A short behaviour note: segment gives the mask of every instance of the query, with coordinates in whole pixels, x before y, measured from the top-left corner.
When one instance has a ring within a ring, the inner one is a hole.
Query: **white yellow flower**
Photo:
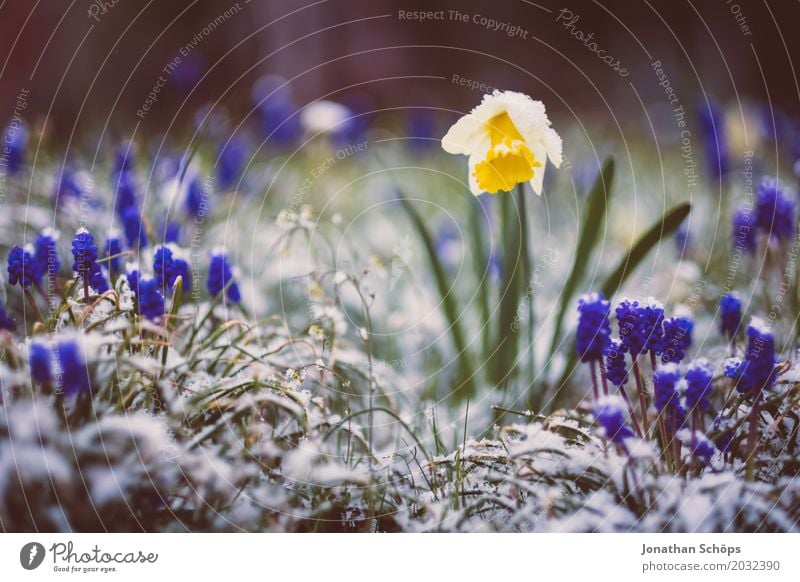
[[[518,183],[529,182],[536,193],[541,194],[545,167],[548,159],[558,168],[562,161],[562,142],[560,136],[552,129],[543,104],[519,92],[495,90],[492,94],[485,95],[481,103],[451,127],[442,140],[442,148],[449,153],[469,155],[469,186],[473,194],[477,195],[483,192],[493,194],[499,191],[510,191]]]

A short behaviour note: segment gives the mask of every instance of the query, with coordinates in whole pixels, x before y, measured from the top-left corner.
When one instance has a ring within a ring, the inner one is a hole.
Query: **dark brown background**
[[[190,119],[199,104],[221,99],[229,111],[248,112],[251,86],[260,75],[274,72],[291,79],[298,102],[302,104],[334,91],[339,97],[355,84],[381,108],[435,101],[453,108],[467,108],[475,103],[478,94],[451,84],[454,73],[506,88],[521,88],[544,99],[557,114],[606,116],[610,106],[618,116],[635,103],[629,80],[646,102],[664,98],[649,68],[650,58],[661,60],[669,69],[673,85],[689,102],[704,90],[726,104],[741,98],[770,102],[791,114],[797,111],[800,98],[789,55],[800,62],[800,36],[797,32],[800,3],[793,1],[737,0],[753,36],[743,36],[726,0],[540,1],[552,14],[524,0],[482,1],[329,0],[315,4],[309,0],[240,0],[241,11],[204,39],[194,53],[197,76],[185,65],[180,78],[172,77],[142,126],[158,130],[177,115],[180,122]],[[106,124],[119,133],[139,121],[135,115],[168,59],[204,27],[232,5],[226,0],[168,1],[120,0],[95,22],[88,16],[89,0],[7,0],[0,5],[0,121],[10,116],[19,88],[30,88],[30,110],[48,116],[48,127],[57,137],[76,130],[94,130]],[[529,40],[507,37],[472,24],[399,22],[397,10],[457,8],[517,24],[531,31]],[[594,33],[599,45],[624,61],[632,75],[621,80],[555,21],[555,12],[565,6],[582,16],[577,28]],[[442,76],[448,79],[379,79],[406,76]],[[187,95],[191,106],[180,109]],[[529,71],[521,74],[513,65]]]

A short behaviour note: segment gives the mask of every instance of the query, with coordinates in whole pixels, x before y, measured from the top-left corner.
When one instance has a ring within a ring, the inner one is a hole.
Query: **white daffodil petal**
[[[561,137],[552,128],[548,128],[545,133],[543,141],[548,157],[556,168],[560,167],[563,160],[562,141]]]
[[[542,194],[544,174],[547,162],[545,147],[541,144],[535,144],[530,148],[536,161],[542,165],[534,168],[533,178],[529,182],[537,196]]]
[[[453,125],[442,139],[442,146],[445,151],[452,154],[456,154],[471,155],[479,152],[482,146],[482,142],[486,141],[485,132],[482,125],[475,117],[470,114],[463,117]]]

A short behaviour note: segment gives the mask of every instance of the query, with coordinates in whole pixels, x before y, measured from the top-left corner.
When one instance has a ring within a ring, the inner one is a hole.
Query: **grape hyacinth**
[[[122,262],[122,252],[123,254],[122,242],[117,231],[113,231],[108,234],[104,247],[103,258],[107,260],[108,267],[112,280],[121,272]]]
[[[212,297],[216,297],[227,287],[226,296],[228,300],[234,303],[239,303],[241,299],[240,291],[237,283],[234,279],[233,269],[228,260],[226,250],[219,248],[212,251],[207,282],[207,290]]]
[[[84,228],[80,228],[77,232],[72,242],[73,266],[73,272],[77,273],[82,279],[84,284],[84,299],[88,301],[89,290],[89,286],[99,292],[104,292],[103,288],[107,289],[99,264],[97,263],[98,257],[98,251],[92,235],[89,231]]]
[[[46,277],[54,281],[57,276],[60,269],[60,263],[57,246],[58,234],[51,229],[48,228],[43,230],[37,238],[34,244],[34,257],[35,279],[40,284]]]
[[[130,206],[121,212],[121,218],[128,246],[132,248],[138,247],[145,248],[148,246],[148,237],[139,210],[134,206]]]
[[[31,341],[29,348],[29,364],[31,376],[38,384],[48,384],[53,380],[52,367],[52,348],[48,345],[38,341]]]
[[[676,390],[677,385],[681,377],[679,366],[675,363],[667,363],[659,368],[653,375],[654,397],[654,404],[656,409],[660,412],[665,411],[669,412],[675,410],[679,403],[679,397]]]
[[[710,399],[712,388],[712,381],[714,368],[708,360],[704,359],[698,359],[689,367],[686,373],[686,390],[685,397],[687,407],[691,410],[696,410],[703,411],[708,410],[711,404]]]
[[[719,305],[720,319],[720,332],[728,337],[729,340],[735,340],[741,324],[742,314],[742,307],[741,300],[736,292],[732,292],[726,294],[721,297]]]
[[[777,360],[774,337],[765,322],[759,318],[754,317],[747,329],[748,343],[745,354],[745,361],[742,366],[741,375],[737,384],[737,390],[741,393],[758,399],[763,391],[771,388],[775,380],[775,367]]]
[[[703,135],[707,161],[710,174],[717,181],[727,173],[729,164],[728,157],[728,146],[725,133],[724,121],[721,108],[714,101],[708,101],[699,107],[698,115],[700,128]]]
[[[190,265],[188,261],[179,257],[173,259],[173,272],[172,270],[173,277],[171,285],[174,284],[176,279],[180,276],[182,280],[182,289],[184,294],[192,291],[192,281]]]
[[[739,358],[733,357],[725,359],[724,368],[724,372],[725,376],[729,378],[734,380],[738,380],[741,376],[744,368],[744,362]]]
[[[6,311],[5,307],[0,300],[0,330],[4,330],[12,332],[16,330],[17,326],[16,321],[11,318]]]
[[[610,312],[609,302],[605,300],[601,293],[588,293],[579,298],[578,303],[579,319],[577,329],[576,348],[582,362],[588,362],[601,360],[610,340],[611,327],[608,317]]]
[[[600,425],[606,438],[616,444],[622,445],[629,438],[633,437],[633,432],[625,423],[625,416],[626,408],[622,399],[616,396],[602,396],[597,402],[594,407],[594,417]]]
[[[714,443],[710,440],[700,431],[694,431],[691,436],[690,443],[691,455],[704,465],[708,464],[716,451]]]
[[[609,344],[611,332],[609,318],[610,306],[601,293],[588,293],[581,296],[578,301],[579,318],[576,335],[576,349],[582,362],[590,363],[591,368],[590,373],[595,401],[599,396],[595,367],[599,361],[602,367],[602,359],[605,351]],[[603,376],[603,393],[608,392],[605,380],[605,374],[601,372]]]
[[[153,269],[155,278],[160,288],[164,294],[167,289],[171,287],[175,277],[174,272],[174,263],[172,250],[166,246],[160,246],[155,249],[153,260]]]
[[[627,382],[628,372],[625,361],[625,348],[621,340],[616,337],[610,340],[605,353],[606,375],[608,380],[617,387],[622,387]]]
[[[659,351],[663,333],[662,325],[664,317],[664,309],[660,303],[651,298],[642,304],[635,300],[623,299],[616,308],[616,315],[618,319],[620,338],[634,361],[638,355],[651,351],[655,353]]]
[[[239,179],[243,170],[246,156],[246,150],[242,139],[234,134],[227,142],[220,144],[218,152],[216,167],[217,167],[217,177],[220,187],[224,189],[228,189],[234,186],[235,182]]]
[[[34,253],[33,249],[29,247],[23,248],[19,246],[14,246],[9,253],[8,260],[7,270],[9,278],[9,284],[13,286],[19,284],[21,288],[25,290],[29,289],[35,280],[36,268],[34,262]]]
[[[756,224],[758,229],[776,240],[783,241],[791,239],[794,233],[796,217],[795,202],[783,193],[775,179],[771,178],[765,178],[758,188],[756,207]]]
[[[673,362],[679,363],[685,358],[687,350],[691,347],[692,341],[692,334],[694,323],[690,317],[686,316],[675,316],[663,321],[663,336],[662,345],[660,349],[662,362],[667,363]]]
[[[91,384],[86,360],[83,349],[78,340],[79,335],[77,337],[59,340],[56,350],[60,373],[57,379],[65,396],[69,397],[79,395],[85,395],[91,393]]]
[[[142,316],[153,321],[158,320],[165,312],[165,300],[158,282],[155,278],[147,277],[141,277],[138,281],[139,292],[137,293],[137,297],[139,305],[139,311]]]

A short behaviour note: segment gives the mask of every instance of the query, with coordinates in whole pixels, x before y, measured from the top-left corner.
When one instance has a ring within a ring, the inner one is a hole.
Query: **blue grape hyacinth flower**
[[[628,299],[623,299],[616,308],[616,314],[618,322],[620,338],[634,361],[638,355],[648,352],[659,353],[662,341],[663,331],[664,307],[651,297],[646,302],[642,303]]]
[[[5,307],[0,300],[0,330],[15,331],[17,327],[16,321],[11,318],[7,313]]]
[[[663,334],[662,345],[660,349],[662,362],[667,363],[673,362],[679,363],[686,357],[686,351],[692,346],[692,333],[694,326],[694,322],[689,316],[674,316],[663,321]]]
[[[710,399],[712,391],[713,366],[708,360],[701,358],[692,363],[685,374],[686,384],[685,398],[687,407],[691,410],[696,409],[702,411],[708,410],[711,404]]]
[[[611,327],[609,320],[610,306],[601,293],[587,293],[579,298],[578,303],[579,318],[576,335],[576,349],[582,362],[600,361],[610,342]]]
[[[725,294],[721,297],[719,305],[720,319],[720,332],[728,337],[729,340],[734,339],[738,334],[742,318],[742,303],[737,293],[733,292]]]
[[[756,206],[756,222],[758,229],[773,238],[779,240],[790,240],[794,234],[796,219],[795,201],[785,195],[774,178],[765,178],[758,188]]]
[[[45,277],[52,279],[56,278],[60,269],[60,261],[57,248],[58,234],[50,228],[46,228],[40,234],[35,241],[34,246],[34,251],[35,277],[37,282],[41,283]]]
[[[139,291],[137,295],[140,315],[148,319],[155,321],[162,317],[165,312],[165,300],[158,282],[155,278],[147,277],[141,277],[138,282]]]
[[[9,278],[9,283],[11,286],[18,284],[24,289],[29,289],[34,282],[37,270],[36,269],[34,258],[34,250],[29,245],[24,248],[15,245],[10,251],[8,257],[7,271]]]
[[[729,165],[728,154],[728,147],[723,116],[723,111],[718,104],[712,101],[708,101],[699,107],[698,115],[699,125],[704,138],[704,142],[708,167],[711,176],[716,180],[727,173]]]
[[[80,335],[73,338],[62,339],[57,343],[56,353],[60,371],[57,381],[66,397],[88,394],[91,392],[91,383],[87,364],[83,348],[79,340]]]
[[[621,387],[627,382],[628,372],[625,361],[625,355],[626,351],[621,339],[614,338],[610,340],[605,352],[606,375],[608,380],[617,387]]]
[[[737,384],[737,389],[740,393],[757,398],[766,390],[771,388],[777,378],[775,369],[777,361],[774,337],[768,325],[762,319],[754,317],[747,329],[748,342],[745,354],[745,360],[742,366],[740,377]]]
[[[29,348],[29,365],[31,376],[34,380],[40,384],[46,384],[51,382],[53,378],[52,371],[52,367],[53,351],[51,345],[38,341],[31,341]]]
[[[242,138],[237,135],[233,135],[227,142],[220,144],[216,164],[217,176],[218,182],[221,188],[226,189],[233,187],[243,172],[246,153],[246,149]]]
[[[155,278],[158,283],[160,289],[164,292],[171,287],[175,277],[174,272],[174,262],[172,250],[166,246],[160,246],[155,249],[153,260],[153,269]]]
[[[81,228],[77,232],[72,242],[73,271],[82,277],[87,278],[91,276],[97,269],[98,251],[92,234],[86,228]]]
[[[679,366],[675,363],[667,363],[654,372],[653,376],[654,396],[654,404],[656,409],[660,412],[666,410],[668,411],[673,410],[677,407],[679,401],[679,397],[676,389],[681,377]]]
[[[240,291],[237,283],[234,279],[234,275],[233,268],[228,260],[226,251],[222,248],[217,248],[212,251],[207,282],[207,290],[212,297],[216,297],[227,287],[226,296],[228,300],[234,303],[239,303],[241,299]]]
[[[595,405],[593,413],[596,420],[603,430],[605,438],[617,444],[622,444],[629,438],[633,437],[633,432],[625,423],[626,407],[622,399],[616,396],[604,396],[599,399]]]
[[[119,274],[121,272],[122,264],[122,256],[123,250],[122,241],[119,235],[116,231],[112,231],[108,235],[105,242],[103,256],[107,261],[108,268],[112,276]]]

